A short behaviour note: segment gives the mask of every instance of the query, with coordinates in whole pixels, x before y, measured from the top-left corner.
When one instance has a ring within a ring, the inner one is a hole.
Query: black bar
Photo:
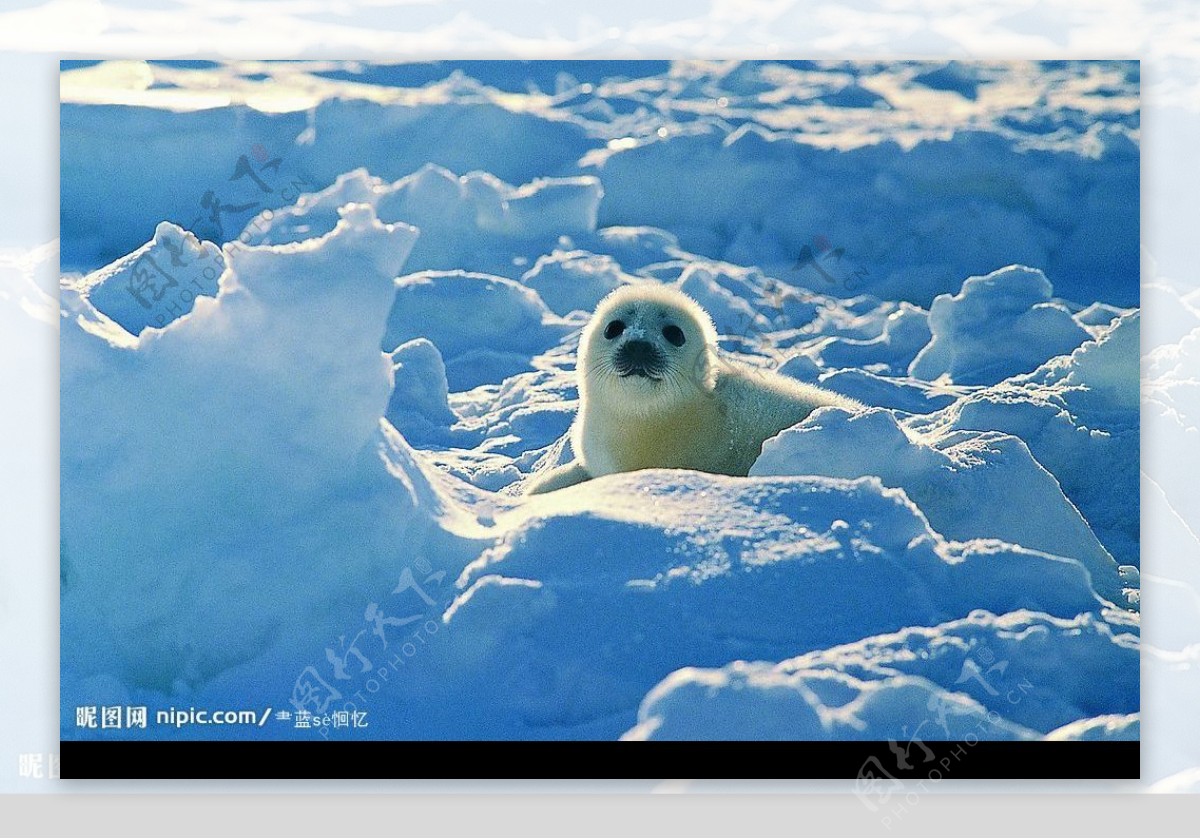
[[[927,779],[1138,779],[1140,775],[1140,743],[1136,741],[945,741],[924,741],[929,753],[914,742],[905,754],[887,741],[698,741],[646,743],[589,741],[62,741],[61,778],[71,779],[403,779],[403,767],[411,767],[419,779],[534,779],[525,774],[530,766],[549,767],[545,779],[628,779],[661,778],[764,779],[763,767],[782,767],[788,779]]]

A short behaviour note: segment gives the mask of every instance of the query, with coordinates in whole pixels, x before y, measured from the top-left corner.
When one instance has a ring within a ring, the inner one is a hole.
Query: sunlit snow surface
[[[971,64],[883,63],[234,64],[193,67],[110,61],[67,70],[62,85],[62,736],[104,736],[75,724],[77,705],[367,711],[372,738],[895,738],[1138,737],[1139,523],[1138,66],[1134,63]],[[749,479],[660,470],[615,476],[526,501],[519,490],[533,470],[569,456],[562,441],[578,402],[573,373],[577,331],[605,292],[633,282],[677,283],[713,314],[727,354],[850,395],[872,407],[857,414],[829,408],[768,441]],[[1150,358],[1160,425],[1170,423],[1194,382],[1175,376],[1196,312]],[[274,719],[261,727],[155,728],[124,737],[356,737],[352,729],[304,730]],[[7,297],[37,318],[51,311],[45,291],[29,281]]]

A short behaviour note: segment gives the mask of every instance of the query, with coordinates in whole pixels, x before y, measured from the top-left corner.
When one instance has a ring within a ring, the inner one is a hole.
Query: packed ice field
[[[1139,736],[1139,84],[1137,63],[491,62],[367,65],[346,62],[177,64],[113,61],[64,67],[61,116],[62,614],[62,735],[70,740],[107,734],[75,724],[78,705],[366,711],[371,739],[1127,739]],[[661,469],[613,475],[543,496],[521,494],[533,473],[569,459],[578,332],[604,295],[629,283],[675,284],[712,314],[726,356],[853,397],[867,410],[824,409],[767,441],[748,478]],[[304,730],[275,719],[265,726],[127,730],[128,737],[361,737],[351,729]],[[31,307],[48,311],[52,292],[30,285]],[[1169,372],[1187,341],[1155,361]]]

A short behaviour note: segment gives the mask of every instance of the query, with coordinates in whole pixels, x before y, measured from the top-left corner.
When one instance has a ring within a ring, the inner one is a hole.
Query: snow
[[[505,278],[461,271],[441,272],[426,271],[407,275],[398,281],[396,298],[383,339],[385,346],[397,346],[418,337],[430,339],[444,355],[450,385],[458,392],[482,384],[499,381],[527,368],[532,357],[554,346],[573,326],[554,317],[534,290]]]
[[[445,365],[438,348],[426,338],[417,338],[400,345],[390,355],[393,366],[393,386],[386,414],[388,421],[409,440],[415,443],[436,441],[443,438],[457,419],[449,405],[449,388]]]
[[[547,66],[309,64],[186,67],[108,62],[64,74],[62,300],[62,736],[99,736],[73,727],[73,706],[107,701],[155,706],[286,706],[307,667],[370,713],[374,738],[871,738],[986,736],[999,739],[1129,737],[1139,732],[1138,313],[1136,74],[1120,63],[1098,65],[694,63],[572,67],[570,78]],[[677,285],[711,312],[727,355],[863,401],[868,410],[824,409],[771,439],[746,479],[667,470],[620,474],[530,499],[520,494],[533,471],[569,458],[578,332],[603,295],[633,283]],[[1184,446],[1195,430],[1176,419],[1195,387],[1179,370],[1200,339],[1180,318],[1152,352],[1157,417]],[[174,307],[145,308],[137,299],[148,258],[191,294]],[[370,614],[401,615],[423,608],[421,645],[392,623],[373,631]],[[47,290],[17,283],[23,310],[54,318]],[[1185,463],[1162,472],[1161,496],[1173,499],[1192,474]],[[313,737],[284,725],[205,736]],[[198,205],[210,190],[237,210],[210,222]],[[1065,88],[1095,112],[1083,125],[1052,92]],[[958,97],[961,110],[933,108],[931,97]],[[97,173],[128,171],[118,190]]]
[[[190,316],[118,343],[115,329],[85,296],[62,293],[72,320],[63,328],[63,385],[71,397],[62,421],[63,459],[64,645],[74,667],[162,688],[208,677],[253,654],[263,639],[294,620],[298,631],[317,604],[308,586],[290,586],[281,571],[307,574],[311,585],[352,592],[360,585],[346,569],[370,567],[367,553],[332,562],[338,540],[332,532],[323,551],[302,524],[292,540],[283,536],[296,511],[336,502],[329,492],[347,479],[347,471],[380,437],[379,425],[391,391],[391,369],[378,347],[395,289],[393,278],[417,234],[410,227],[381,225],[366,205],[348,205],[336,229],[321,239],[267,248],[225,247],[226,269],[217,298],[199,297]],[[415,468],[408,483],[387,481],[378,458],[355,492],[369,494],[372,474],[390,500],[391,516],[415,527],[434,496]],[[104,616],[105,631],[95,635],[96,610]]]
[[[1050,739],[1137,739],[1136,685],[1139,673],[1136,636],[1085,615],[1069,621],[1018,611],[1001,617],[979,610],[964,619],[930,628],[909,629],[773,664],[737,662],[718,670],[684,669],[671,674],[645,698],[631,739],[693,739],[706,733],[734,739],[751,739],[762,726],[777,726],[780,739],[883,739],[907,724],[910,736],[933,740],[963,740],[969,732],[981,739],[1031,739],[1050,728]],[[1089,708],[1124,706],[1130,713],[1089,717]],[[770,707],[782,693],[796,708],[787,717]],[[805,715],[827,723],[813,731]]]
[[[1020,437],[1038,460],[1053,476],[1115,558],[1123,564],[1139,565],[1140,516],[1128,500],[1137,496],[1140,441],[1138,396],[1138,345],[1140,317],[1136,312],[1121,318],[1096,340],[1086,342],[1068,356],[1059,356],[1029,375],[1017,377],[970,394],[938,412],[912,421],[913,429],[935,433],[936,429],[997,430]]]
[[[913,439],[890,410],[873,409],[853,414],[837,408],[819,412],[766,442],[751,475],[818,474],[849,478],[876,475],[888,486],[903,489],[942,534],[952,539],[997,538],[1049,553],[1077,557],[1088,569],[1095,587],[1111,598],[1120,598],[1116,564],[1050,474],[1039,465],[1020,438],[994,432],[951,431],[939,437]],[[1005,504],[981,504],[979,499],[1003,497]]]
[[[1126,715],[1108,715],[1076,721],[1053,731],[1046,738],[1052,740],[1140,740],[1140,723],[1138,714],[1128,714]]]
[[[874,477],[852,482],[823,478],[732,479],[688,473],[648,472],[602,478],[592,487],[574,487],[536,505],[550,509],[531,518],[526,504],[521,525],[467,568],[457,587],[465,591],[447,614],[447,658],[471,655],[478,680],[472,691],[488,691],[488,729],[510,736],[562,736],[565,723],[593,736],[613,736],[636,707],[651,673],[741,659],[776,660],[786,651],[820,650],[870,634],[935,623],[980,604],[1000,613],[1029,608],[1069,615],[1104,608],[1082,564],[985,540],[956,545],[940,539],[904,494],[883,488]]]
[[[823,339],[802,351],[824,366],[835,370],[871,366],[890,376],[904,375],[919,352],[929,344],[932,336],[928,312],[904,302],[900,307],[888,314],[881,331],[877,336],[865,339],[835,336]]]
[[[1063,305],[1051,302],[1052,286],[1041,270],[1012,266],[984,276],[968,278],[957,295],[942,294],[935,298],[929,312],[929,325],[933,339],[919,352],[908,370],[915,377],[932,381],[943,376],[958,384],[994,384],[1019,373],[1030,372],[1047,359],[1068,353],[1092,336]]]
[[[1033,732],[1002,720],[992,724],[985,708],[959,694],[945,693],[925,680],[902,676],[863,681],[844,674],[779,674],[775,668],[734,663],[720,671],[679,671],[649,695],[639,715],[639,725],[623,738],[629,740],[688,740],[714,738],[725,740],[835,740],[878,739],[881,732],[897,731],[928,715],[931,707],[940,710],[943,724],[941,736],[957,741],[970,737],[991,740],[1035,739]],[[822,696],[833,693],[838,698],[822,701]]]
[[[532,268],[521,277],[521,283],[536,292],[550,309],[560,315],[567,315],[574,311],[591,312],[603,297],[623,284],[636,281],[632,276],[623,273],[619,263],[610,256],[593,254],[581,250],[569,251],[556,250],[549,254],[540,256]]]
[[[692,264],[683,271],[676,284],[678,288],[702,306],[711,316],[719,334],[744,336],[747,332],[758,333],[769,329],[769,321],[755,310],[752,305],[719,282],[714,274],[707,266]]]
[[[97,307],[129,333],[136,335],[149,326],[161,328],[192,310],[197,296],[216,296],[217,280],[224,269],[224,260],[219,247],[211,242],[200,242],[194,234],[164,220],[156,227],[153,239],[127,256],[81,279],[78,286]]]
[[[330,186],[281,211],[266,210],[250,222],[240,238],[248,244],[283,243],[322,234],[336,222],[338,207],[350,202],[371,203],[383,222],[405,221],[423,230],[408,263],[409,270],[446,270],[460,267],[466,260],[484,270],[508,275],[528,252],[549,248],[561,235],[593,231],[601,192],[599,183],[594,177],[542,178],[516,188],[487,173],[474,172],[460,177],[442,167],[430,164],[390,185],[361,168],[339,176]]]

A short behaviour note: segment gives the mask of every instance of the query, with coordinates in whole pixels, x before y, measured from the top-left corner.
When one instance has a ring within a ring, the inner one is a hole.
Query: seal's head
[[[578,367],[581,390],[588,400],[598,399],[605,409],[622,414],[653,414],[691,400],[713,388],[716,370],[715,359],[716,332],[710,317],[695,301],[676,288],[649,282],[622,286],[602,300],[581,335]]]

